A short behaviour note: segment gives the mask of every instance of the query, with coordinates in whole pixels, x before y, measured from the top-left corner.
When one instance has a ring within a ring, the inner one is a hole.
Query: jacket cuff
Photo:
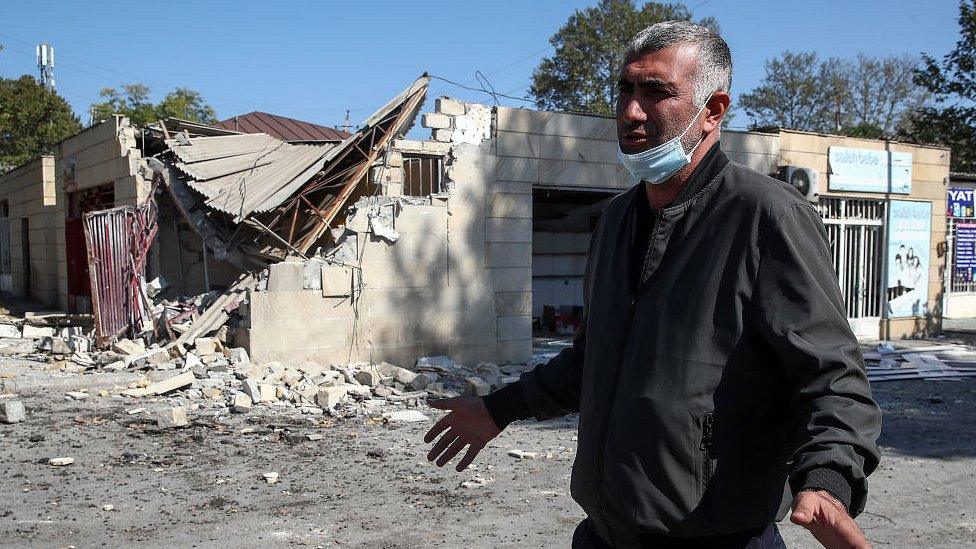
[[[833,469],[824,467],[810,470],[807,475],[799,491],[812,490],[823,490],[829,493],[840,501],[850,513],[852,494],[853,491],[851,485],[844,475]]]
[[[512,422],[533,417],[522,390],[521,381],[508,385],[483,397],[482,398],[489,413],[499,429],[503,429]]]

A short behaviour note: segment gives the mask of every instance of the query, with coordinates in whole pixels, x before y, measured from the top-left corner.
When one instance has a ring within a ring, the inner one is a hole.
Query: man
[[[870,547],[852,518],[864,508],[868,476],[877,466],[881,417],[867,381],[858,345],[850,329],[819,216],[809,203],[790,186],[728,161],[719,148],[720,124],[730,104],[731,60],[727,44],[713,32],[690,23],[673,21],[650,26],[633,39],[621,69],[617,121],[621,160],[640,183],[609,202],[592,237],[584,289],[585,317],[572,346],[487,398],[459,397],[431,405],[451,411],[426,434],[426,443],[443,434],[427,456],[441,467],[468,446],[456,469],[461,470],[511,421],[532,417],[542,420],[579,411],[579,438],[571,485],[572,495],[589,516],[574,533],[573,547],[784,547],[774,522],[784,517],[792,501],[792,521],[806,527],[825,547]]]

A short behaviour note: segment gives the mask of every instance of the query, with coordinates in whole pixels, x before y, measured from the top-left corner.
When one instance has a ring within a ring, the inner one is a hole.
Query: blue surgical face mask
[[[701,140],[687,153],[685,153],[681,140],[694,124],[705,107],[704,104],[689,124],[681,134],[670,140],[653,148],[634,154],[626,154],[618,147],[618,157],[623,165],[631,174],[635,178],[654,184],[662,183],[691,162],[691,157]]]

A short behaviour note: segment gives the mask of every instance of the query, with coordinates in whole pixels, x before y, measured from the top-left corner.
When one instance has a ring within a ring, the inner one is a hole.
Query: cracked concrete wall
[[[516,190],[497,184],[493,141],[486,138],[491,128],[491,110],[479,105],[471,109],[459,102],[442,99],[432,120],[438,141],[397,140],[385,164],[373,170],[373,181],[380,183],[384,196],[361,200],[348,216],[341,248],[332,257],[336,264],[322,267],[324,279],[316,288],[301,262],[272,266],[267,291],[252,291],[246,339],[254,360],[292,362],[309,360],[323,364],[365,360],[412,364],[418,357],[443,354],[461,362],[526,363],[531,356],[529,248],[531,235],[531,197],[526,186]],[[402,197],[402,152],[414,152],[444,156],[447,192],[423,197]],[[392,204],[392,233],[370,223],[370,205]],[[528,249],[515,264],[504,245],[517,243]],[[507,218],[527,220],[514,229],[498,222]],[[520,206],[505,197],[506,193],[525,195]],[[353,288],[345,295],[334,295],[343,287]]]

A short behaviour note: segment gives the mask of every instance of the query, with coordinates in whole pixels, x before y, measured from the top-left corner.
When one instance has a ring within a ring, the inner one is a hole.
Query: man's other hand
[[[450,410],[449,414],[439,420],[427,433],[424,438],[424,443],[430,443],[442,433],[441,437],[427,455],[429,461],[436,461],[438,467],[444,466],[466,446],[470,446],[455,468],[459,472],[464,471],[487,443],[501,432],[486,408],[482,398],[471,396],[460,396],[453,398],[427,402],[431,407],[443,410]]]
[[[829,493],[822,490],[809,490],[800,492],[794,499],[791,521],[809,530],[820,543],[828,549],[872,549],[861,530],[848,513],[843,504]]]

